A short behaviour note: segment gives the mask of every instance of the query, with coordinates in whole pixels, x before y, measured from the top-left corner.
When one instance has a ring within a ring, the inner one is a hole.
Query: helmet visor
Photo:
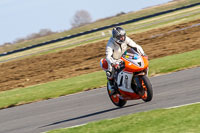
[[[124,42],[125,40],[125,35],[120,35],[116,37],[120,42]]]

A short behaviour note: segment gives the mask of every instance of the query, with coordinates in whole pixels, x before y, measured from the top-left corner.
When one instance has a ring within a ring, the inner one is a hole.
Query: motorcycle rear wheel
[[[120,99],[120,94],[116,93],[118,94],[111,95],[110,93],[111,93],[108,86],[109,83],[107,83],[107,90],[109,97],[113,104],[119,107],[123,107],[126,103],[127,101],[121,98]]]
[[[144,87],[144,92],[145,90],[143,97],[142,95],[142,100],[146,102],[148,102],[152,100],[153,96],[153,91],[152,86],[150,82],[150,81],[146,75],[145,75],[141,77],[142,81],[141,79],[142,83],[141,82],[143,89]]]

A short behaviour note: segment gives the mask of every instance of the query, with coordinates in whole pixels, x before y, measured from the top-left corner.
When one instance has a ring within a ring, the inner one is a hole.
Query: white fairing
[[[133,91],[131,87],[132,77],[133,77],[133,73],[128,73],[123,71],[119,73],[118,76],[117,82],[119,89],[123,90],[124,91],[133,93]],[[122,83],[121,81],[122,79]]]

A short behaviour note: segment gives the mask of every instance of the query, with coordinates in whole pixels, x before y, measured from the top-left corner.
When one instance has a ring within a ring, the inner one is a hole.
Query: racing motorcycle
[[[118,69],[114,68],[115,69],[114,78],[114,83],[115,93],[110,93],[113,91],[108,81],[107,86],[107,91],[110,98],[113,104],[117,106],[122,107],[126,104],[127,100],[134,100],[141,99],[146,102],[148,102],[152,100],[153,96],[153,92],[151,83],[147,76],[148,74],[148,57],[140,54],[135,50],[132,48],[124,52],[121,58]],[[103,70],[107,72],[108,67],[108,63],[107,63],[106,59],[100,59],[100,64]]]

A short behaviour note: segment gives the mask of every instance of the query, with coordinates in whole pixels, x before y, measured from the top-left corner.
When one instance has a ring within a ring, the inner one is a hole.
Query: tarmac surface
[[[200,82],[200,67],[196,67],[198,68],[189,69],[155,77],[149,78],[153,86],[153,90],[154,96],[151,102],[146,103],[141,100],[128,101],[124,108],[119,108],[113,105],[108,96],[106,88],[101,88],[66,96],[24,105],[0,110],[0,133],[38,133],[58,128],[61,128],[79,125],[94,121],[105,119],[113,118],[129,114],[162,108],[166,108],[176,106],[193,103],[200,102],[200,88],[199,90]]]

